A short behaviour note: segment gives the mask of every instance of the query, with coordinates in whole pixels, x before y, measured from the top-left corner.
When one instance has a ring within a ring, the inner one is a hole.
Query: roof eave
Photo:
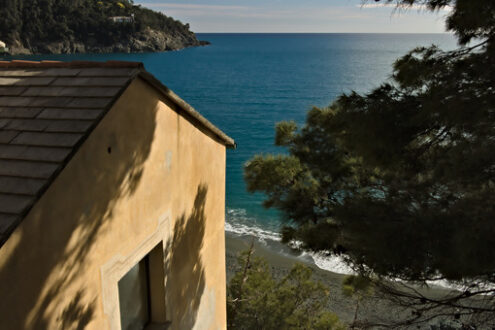
[[[204,117],[198,112],[190,105],[171,90],[160,82],[160,81],[147,71],[141,71],[136,75],[143,79],[152,86],[165,96],[176,105],[190,116],[198,123],[204,128],[211,133],[223,143],[227,148],[234,149],[236,148],[236,144],[234,140],[214,125]]]

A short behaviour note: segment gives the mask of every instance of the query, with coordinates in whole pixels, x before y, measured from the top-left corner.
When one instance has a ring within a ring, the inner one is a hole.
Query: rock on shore
[[[38,44],[26,45],[22,44],[18,39],[11,44],[10,49],[10,55],[48,54],[63,54],[86,53],[129,53],[152,52],[160,52],[174,50],[178,50],[190,47],[202,46],[210,44],[208,41],[201,41],[197,39],[194,33],[176,33],[172,34],[162,31],[148,28],[142,32],[137,32],[131,35],[128,39],[119,41],[111,45],[104,45],[100,44],[93,38],[89,38],[83,42],[78,40],[64,40]]]

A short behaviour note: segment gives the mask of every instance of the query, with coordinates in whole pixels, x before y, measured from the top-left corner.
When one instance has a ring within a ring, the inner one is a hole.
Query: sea
[[[445,50],[457,47],[455,36],[448,34],[219,34],[197,33],[198,39],[210,41],[211,45],[170,52],[129,54],[91,54],[18,56],[14,59],[47,60],[92,60],[97,61],[118,60],[143,62],[146,69],[195,108],[216,126],[235,139],[238,148],[227,151],[226,212],[226,230],[229,234],[241,236],[250,235],[265,243],[276,242],[280,239],[279,229],[284,220],[276,210],[266,210],[262,205],[264,194],[248,194],[243,177],[243,165],[255,155],[286,152],[274,145],[274,128],[276,123],[285,120],[293,120],[300,124],[304,123],[307,111],[313,107],[326,107],[341,94],[350,92],[367,93],[390,78],[394,61],[415,47],[436,45]],[[340,273],[351,272],[341,260],[321,255],[312,255],[315,263],[321,268]]]

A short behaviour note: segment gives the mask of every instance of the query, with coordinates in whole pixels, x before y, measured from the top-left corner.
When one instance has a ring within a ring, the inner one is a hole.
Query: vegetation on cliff
[[[345,328],[336,315],[326,309],[330,293],[329,288],[322,284],[312,279],[312,269],[301,264],[294,265],[288,274],[281,278],[276,278],[271,272],[265,260],[253,255],[253,245],[249,250],[242,252],[238,259],[238,270],[229,283],[227,301],[227,321],[229,329],[263,329],[272,330],[285,329],[311,329],[340,330]]]
[[[132,0],[4,0],[0,9],[0,39],[6,43],[13,53],[61,53],[88,52],[107,52],[120,51],[124,52],[139,51],[159,51],[199,45],[200,43],[189,29],[189,25],[173,19],[161,13],[133,4]],[[125,21],[118,22],[110,19],[117,16],[127,17]]]

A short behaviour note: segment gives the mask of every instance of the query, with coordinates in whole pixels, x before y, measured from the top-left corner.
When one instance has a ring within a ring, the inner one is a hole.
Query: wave
[[[263,229],[259,223],[256,219],[247,215],[247,211],[243,209],[227,209],[225,228],[226,231],[239,235],[246,235],[253,236],[257,238],[262,242],[266,243],[266,240],[279,241],[281,240],[281,235],[275,231],[267,229]]]
[[[267,245],[268,241],[281,242],[281,235],[275,231],[276,224],[273,229],[274,230],[262,228],[262,226],[257,219],[254,218],[247,215],[247,211],[243,209],[236,209],[228,208],[226,216],[225,230],[233,234],[241,236],[252,236],[257,238],[263,244]],[[355,274],[352,270],[344,261],[340,256],[328,255],[324,253],[307,252],[303,252],[297,257],[303,260],[311,259],[314,264],[321,269],[340,274]]]
[[[333,255],[328,255],[320,253],[309,253],[312,257],[316,266],[317,266],[321,269],[330,271],[336,273],[340,274],[351,275],[356,274],[345,262],[342,257]]]
[[[278,223],[263,226],[257,219],[248,215],[246,210],[228,208],[226,216],[225,231],[240,236],[249,236],[257,238],[259,242],[281,254],[287,255],[287,246],[283,244],[284,248],[281,248],[281,235],[276,231],[278,227]],[[356,274],[349,266],[342,257],[328,254],[323,252],[307,252],[305,251],[295,257],[304,262],[310,262],[317,266],[318,268],[335,273],[347,275],[352,275]],[[436,280],[432,281],[427,281],[427,284],[454,290],[464,290],[468,289],[468,285],[460,283],[456,283],[445,280]],[[477,285],[481,288],[493,290],[495,285],[488,283],[484,283],[478,282]],[[296,248],[302,242],[294,242],[292,246]],[[388,280],[403,282],[403,281],[395,279]]]

